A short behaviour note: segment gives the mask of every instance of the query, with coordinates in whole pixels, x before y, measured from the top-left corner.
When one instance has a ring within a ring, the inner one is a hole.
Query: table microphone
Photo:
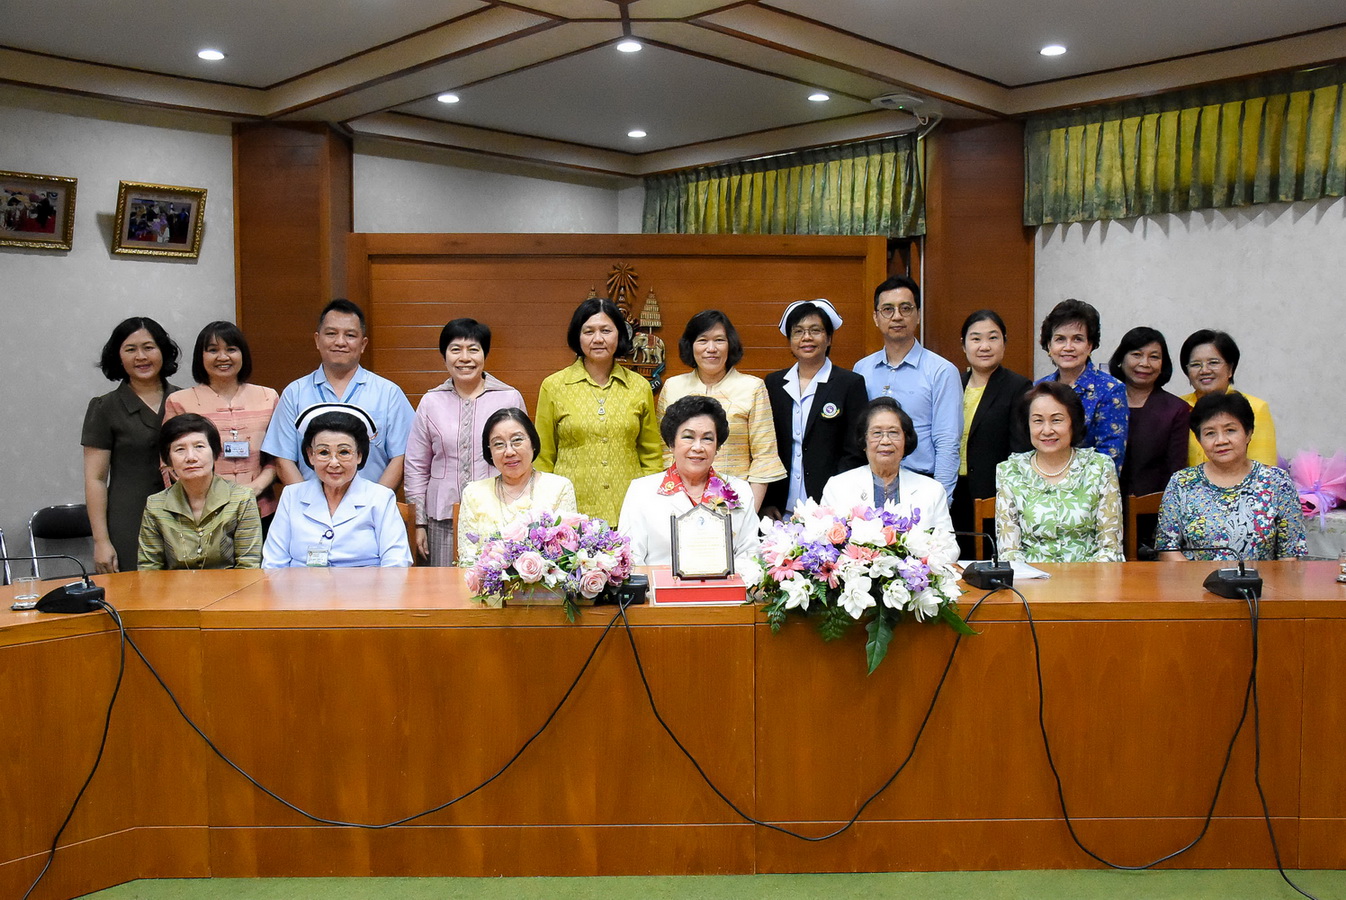
[[[1205,590],[1222,598],[1240,600],[1250,596],[1256,599],[1262,597],[1263,581],[1256,569],[1247,567],[1245,560],[1239,557],[1237,568],[1229,567],[1219,568],[1209,574],[1203,583]],[[1221,552],[1230,552],[1230,547],[1191,546],[1181,539],[1178,551]]]
[[[105,589],[93,583],[81,560],[73,556],[65,554],[30,556],[10,556],[0,557],[4,561],[30,561],[46,559],[67,559],[76,562],[82,574],[83,581],[66,584],[52,590],[39,599],[35,607],[38,612],[67,614],[92,612],[99,609],[105,598]]]
[[[993,590],[1012,587],[1014,579],[1012,566],[999,560],[996,543],[990,534],[978,531],[953,531],[956,536],[982,537],[989,541],[993,555],[993,561],[972,561],[963,568],[962,579],[974,588],[982,590]]]

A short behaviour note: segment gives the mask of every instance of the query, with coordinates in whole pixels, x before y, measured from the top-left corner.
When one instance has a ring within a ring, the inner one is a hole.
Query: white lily
[[[901,610],[907,607],[911,599],[911,594],[903,578],[897,577],[888,582],[883,588],[882,597],[884,605],[892,609]]]
[[[872,579],[863,575],[855,575],[844,579],[841,593],[837,603],[854,619],[859,619],[865,610],[875,605],[875,601],[870,592],[872,585]]]
[[[809,579],[796,576],[781,583],[781,588],[785,594],[785,609],[797,608],[807,610],[812,596],[813,584]]]

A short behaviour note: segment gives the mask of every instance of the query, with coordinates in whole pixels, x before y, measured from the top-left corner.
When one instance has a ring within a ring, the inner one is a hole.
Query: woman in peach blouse
[[[261,455],[261,444],[278,401],[278,393],[273,389],[249,383],[252,365],[248,343],[238,326],[231,322],[215,321],[205,326],[198,336],[191,360],[191,367],[196,386],[169,394],[165,404],[165,421],[183,413],[196,413],[210,420],[220,432],[223,450],[215,462],[215,474],[252,488],[260,514],[267,521],[277,506],[270,488],[277,475],[274,461]]]

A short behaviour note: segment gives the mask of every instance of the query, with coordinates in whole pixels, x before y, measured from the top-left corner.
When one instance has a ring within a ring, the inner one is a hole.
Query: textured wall
[[[113,326],[128,315],[143,314],[156,318],[189,351],[199,328],[212,318],[232,318],[234,307],[233,195],[230,126],[218,121],[0,87],[0,169],[78,178],[73,250],[65,252],[0,247],[0,302],[4,325],[0,330],[0,365],[5,389],[0,396],[0,419],[6,426],[0,445],[0,519],[11,553],[27,545],[26,521],[32,510],[48,504],[83,501],[81,425],[88,398],[114,388],[92,365]],[[128,180],[208,188],[201,258],[194,260],[115,257],[110,250],[119,180]],[[177,383],[190,382],[190,370],[175,377]]]
[[[1148,324],[1164,333],[1175,356],[1187,334],[1204,326],[1229,331],[1243,352],[1234,384],[1270,403],[1282,456],[1310,446],[1327,453],[1346,448],[1346,397],[1342,390],[1342,313],[1346,306],[1346,198],[1313,203],[1275,204],[1240,210],[1220,210],[1039,229],[1036,258],[1036,308],[1038,323],[1057,301],[1071,296],[1090,301],[1100,309],[1103,325],[1102,342],[1094,362],[1105,362],[1127,329]],[[1180,394],[1190,390],[1185,378],[1177,372],[1167,388]],[[1050,363],[1039,348],[1034,362],[1037,376],[1050,371]]]
[[[639,233],[643,191],[637,180],[585,174],[527,163],[488,159],[479,155],[359,138],[354,147],[354,231],[380,233],[418,232],[423,233]]]

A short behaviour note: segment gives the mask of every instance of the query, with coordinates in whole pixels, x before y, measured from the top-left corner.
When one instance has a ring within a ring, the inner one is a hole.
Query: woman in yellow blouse
[[[578,306],[568,327],[567,342],[578,358],[572,365],[545,378],[539,390],[537,416],[540,450],[534,464],[539,470],[565,476],[573,483],[579,512],[615,524],[630,480],[663,470],[661,441],[651,388],[645,379],[617,363],[616,358],[631,353],[631,344],[622,314],[610,300],[590,297]]]
[[[669,378],[658,398],[657,411],[660,422],[669,405],[685,396],[694,395],[708,396],[717,399],[728,416],[729,436],[716,455],[718,473],[743,479],[751,485],[755,509],[759,509],[768,484],[783,478],[787,475],[779,457],[770,402],[763,379],[738,372],[735,367],[743,357],[742,343],[730,319],[720,310],[705,310],[690,319],[679,342],[679,357],[694,371]],[[665,450],[664,464],[672,464],[672,452]]]
[[[1181,396],[1188,404],[1194,406],[1200,398],[1213,393],[1228,393],[1235,390],[1232,385],[1240,357],[1239,347],[1227,332],[1202,329],[1191,334],[1183,343],[1180,353],[1180,362],[1193,388],[1193,393]],[[1267,402],[1241,391],[1253,410],[1255,425],[1247,457],[1272,467],[1278,464],[1274,423]],[[1207,456],[1193,433],[1189,440],[1188,466],[1196,466],[1207,462]]]

